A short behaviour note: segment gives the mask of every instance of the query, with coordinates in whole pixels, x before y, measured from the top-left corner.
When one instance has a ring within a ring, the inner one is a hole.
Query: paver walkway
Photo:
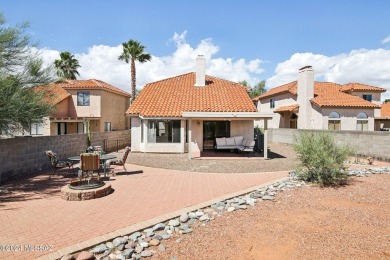
[[[49,181],[46,174],[17,183],[13,182],[9,188],[11,193],[0,195],[0,242],[3,247],[0,253],[0,259],[30,259],[50,252],[37,252],[23,251],[25,245],[50,245],[53,251],[93,238],[136,223],[225,195],[255,186],[287,176],[287,172],[249,173],[230,174],[181,172],[172,170],[151,168],[129,164],[126,167],[128,171],[143,171],[143,173],[116,176],[111,178],[110,183],[115,191],[108,196],[97,199],[77,202],[65,201],[60,198],[59,189],[67,182],[66,178],[55,176]],[[4,245],[20,245],[22,251],[10,252],[4,252]]]

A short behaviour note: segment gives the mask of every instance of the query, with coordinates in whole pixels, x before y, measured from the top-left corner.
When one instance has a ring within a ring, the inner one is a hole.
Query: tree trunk
[[[133,103],[135,99],[136,91],[136,73],[135,62],[133,58],[131,61],[131,68],[132,90],[131,103]]]

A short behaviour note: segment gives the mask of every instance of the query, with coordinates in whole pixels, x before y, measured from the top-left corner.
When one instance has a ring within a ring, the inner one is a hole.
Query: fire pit
[[[71,182],[71,184],[69,184],[69,188],[75,190],[84,190],[95,189],[104,186],[105,183],[103,181],[97,180],[81,180],[83,181],[79,181]]]
[[[106,196],[110,194],[112,190],[111,185],[102,181],[98,180],[78,180],[72,182],[68,185],[63,186],[61,190],[61,198],[65,200],[72,201],[77,201],[94,199]]]

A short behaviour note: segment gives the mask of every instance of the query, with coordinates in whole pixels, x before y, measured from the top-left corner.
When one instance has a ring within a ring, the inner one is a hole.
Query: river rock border
[[[97,245],[92,248],[88,251],[84,251],[78,254],[76,259],[74,255],[65,255],[60,260],[67,260],[74,259],[78,260],[89,259],[109,260],[112,259],[132,259],[136,260],[153,256],[157,251],[164,252],[165,248],[162,241],[172,238],[175,233],[184,234],[189,234],[193,232],[193,227],[200,226],[205,226],[217,216],[221,216],[237,210],[245,210],[249,207],[253,207],[260,201],[265,201],[272,202],[278,193],[288,190],[309,185],[303,181],[297,179],[296,172],[291,171],[287,180],[274,183],[265,187],[259,188],[249,193],[221,201],[215,203],[208,207],[189,212],[184,213],[177,217],[131,234],[115,238],[111,241]],[[351,169],[348,173],[349,176],[366,177],[370,174],[375,174],[390,173],[390,167],[380,167],[376,168]],[[180,244],[180,238],[175,241]]]
[[[106,182],[103,186],[98,188],[85,190],[78,190],[70,189],[68,185],[63,186],[61,190],[61,198],[65,200],[72,201],[78,201],[94,199],[106,196],[110,194],[112,190],[110,184]]]

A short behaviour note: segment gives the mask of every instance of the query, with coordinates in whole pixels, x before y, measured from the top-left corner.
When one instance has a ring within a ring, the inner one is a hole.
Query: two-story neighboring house
[[[91,79],[89,80],[67,80],[53,83],[49,85],[36,87],[36,91],[42,91],[45,93],[46,101],[54,105],[56,111],[49,117],[44,119],[44,124],[35,124],[31,126],[30,135],[56,135],[80,133],[85,133],[87,130],[87,122],[89,122],[91,132],[99,132],[130,129],[130,121],[126,117],[125,113],[130,104],[130,94],[122,90],[100,80]]]
[[[257,106],[258,111],[265,112],[272,112],[276,115],[269,123],[270,128],[321,129],[338,130],[379,130],[380,124],[378,120],[381,115],[380,105],[381,95],[386,89],[358,83],[351,83],[343,85],[330,82],[314,82],[314,72],[311,66],[307,66],[300,69],[298,75],[298,80],[290,83],[273,88],[259,96],[253,99]],[[256,125],[262,128],[262,123],[257,121]]]

